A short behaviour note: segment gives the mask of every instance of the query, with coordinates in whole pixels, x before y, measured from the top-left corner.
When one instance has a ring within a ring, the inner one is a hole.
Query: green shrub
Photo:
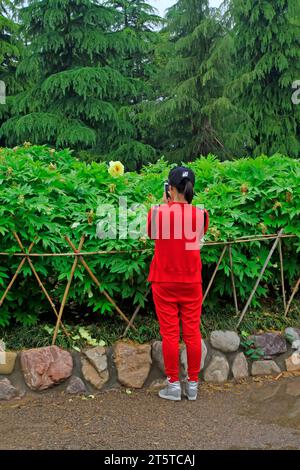
[[[64,238],[67,234],[77,247],[82,234],[86,236],[83,251],[114,250],[127,250],[127,254],[89,256],[87,260],[91,268],[97,275],[102,285],[128,315],[132,313],[132,304],[143,304],[143,296],[146,290],[146,279],[152,254],[153,241],[140,239],[112,240],[99,240],[96,235],[97,209],[101,203],[109,203],[118,208],[118,196],[126,196],[128,204],[143,203],[147,209],[161,200],[163,180],[167,178],[170,166],[163,160],[143,168],[140,174],[132,173],[116,178],[110,177],[106,163],[84,163],[74,158],[69,150],[57,152],[46,147],[25,145],[21,148],[0,150],[0,252],[20,252],[12,231],[18,233],[26,248],[36,236],[35,253],[54,253],[71,251]],[[204,204],[210,213],[211,223],[206,241],[221,241],[249,235],[276,233],[282,226],[287,234],[296,234],[297,238],[284,240],[285,277],[289,288],[298,276],[300,241],[299,216],[300,212],[299,195],[300,163],[296,160],[278,155],[269,158],[263,157],[221,163],[213,156],[198,159],[190,165],[196,173],[197,178],[195,203]],[[13,288],[0,309],[0,325],[5,326],[13,320],[28,326],[33,325],[50,307],[31,273],[29,265],[25,264]],[[273,241],[264,242],[254,241],[248,244],[234,245],[232,249],[237,291],[240,305],[245,301],[252,288]],[[94,312],[95,316],[114,312],[113,308],[93,284],[83,267],[78,265],[68,302],[83,316],[88,312]],[[34,265],[56,304],[60,303],[71,268],[74,257],[33,258]],[[225,255],[205,305],[211,310],[216,309],[221,299],[231,297],[231,287],[229,261]],[[267,269],[252,305],[259,305],[259,299],[280,290],[280,271],[277,251]],[[206,285],[222,250],[222,245],[202,248],[203,276]],[[0,297],[20,262],[20,258],[0,256]],[[143,249],[143,252],[133,253],[134,249]]]

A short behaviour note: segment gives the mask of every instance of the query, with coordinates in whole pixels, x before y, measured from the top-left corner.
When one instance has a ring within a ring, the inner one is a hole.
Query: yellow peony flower
[[[124,167],[122,163],[118,161],[116,162],[111,161],[110,164],[108,171],[111,176],[114,177],[123,176],[124,174]]]

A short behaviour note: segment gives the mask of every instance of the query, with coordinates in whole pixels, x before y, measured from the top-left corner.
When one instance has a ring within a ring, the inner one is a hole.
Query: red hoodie
[[[200,241],[208,230],[209,222],[209,216],[207,211],[185,203],[171,202],[171,203],[153,207],[148,214],[148,236],[156,240],[154,257],[151,264],[148,282],[170,282],[193,283],[202,282],[201,269],[202,271],[202,264],[200,254]]]

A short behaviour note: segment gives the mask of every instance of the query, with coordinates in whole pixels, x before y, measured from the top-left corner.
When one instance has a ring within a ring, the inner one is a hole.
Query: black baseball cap
[[[190,169],[185,167],[177,167],[172,170],[171,171],[169,175],[169,184],[172,186],[178,187],[183,181],[188,180],[192,182],[193,186],[195,185],[195,176],[194,172]]]

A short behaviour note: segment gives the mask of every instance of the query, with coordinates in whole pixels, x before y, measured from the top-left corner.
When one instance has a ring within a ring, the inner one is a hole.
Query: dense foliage
[[[125,18],[123,10],[126,2],[108,2],[104,4],[90,0],[79,1],[67,0],[31,0],[19,13],[23,35],[27,42],[26,48],[18,67],[17,76],[27,83],[26,89],[17,95],[7,106],[10,117],[2,126],[2,136],[9,145],[29,139],[35,143],[47,143],[60,147],[69,146],[78,150],[92,149],[98,157],[119,151],[128,164],[137,165],[140,160],[151,160],[155,153],[154,149],[149,146],[143,146],[138,127],[135,123],[135,106],[149,95],[149,88],[145,80],[152,74],[148,63],[157,33],[147,30],[146,25],[158,23],[161,19],[152,13],[152,8],[141,2],[135,2],[135,9],[128,9]]]
[[[300,106],[295,106],[292,101],[291,94],[293,83],[300,74],[300,22],[291,20],[299,17],[300,5],[298,0],[278,0],[270,2],[236,0],[232,0],[231,7],[234,24],[234,28],[236,47],[236,56],[239,62],[236,79],[233,84],[233,89],[236,94],[235,99],[238,104],[247,111],[247,119],[241,122],[240,131],[244,136],[247,149],[252,155],[271,154],[278,152],[292,156],[299,156],[300,150]]]
[[[120,196],[127,198],[129,222],[140,216],[140,224],[144,227],[148,208],[161,200],[163,182],[171,167],[163,160],[143,168],[140,174],[132,172],[116,177],[111,176],[105,163],[86,164],[74,158],[69,150],[57,151],[53,149],[26,144],[21,148],[0,150],[0,252],[21,252],[12,233],[16,230],[26,248],[36,238],[33,253],[71,252],[63,236],[68,235],[77,247],[82,233],[86,238],[83,251],[114,250],[126,250],[125,254],[89,256],[88,263],[97,275],[103,286],[116,300],[129,316],[132,312],[134,304],[143,304],[143,295],[147,289],[146,278],[152,254],[153,242],[142,237],[128,239],[100,240],[96,236],[97,210],[102,204],[111,204],[118,210]],[[213,156],[198,159],[191,165],[197,176],[195,204],[204,204],[211,214],[211,224],[206,241],[219,241],[233,239],[243,236],[275,233],[282,227],[287,234],[296,234],[296,238],[283,240],[285,275],[289,291],[299,274],[300,229],[299,222],[300,209],[299,194],[300,164],[297,160],[278,155],[269,158],[265,156],[221,163]],[[7,325],[15,320],[25,325],[33,324],[51,309],[31,273],[29,265],[25,264],[13,288],[0,309],[0,325]],[[271,242],[254,241],[249,244],[233,245],[233,258],[239,302],[241,307],[252,288],[270,248]],[[76,272],[69,299],[74,309],[83,316],[89,313],[96,320],[99,315],[112,313],[111,306],[92,283],[86,272],[80,267]],[[35,258],[33,263],[58,307],[59,306],[71,267],[73,258],[61,257]],[[205,308],[216,309],[224,299],[232,304],[229,262],[226,256],[221,265],[212,290],[205,304]],[[280,272],[277,251],[269,264],[252,305],[258,304],[260,298],[271,295],[275,297],[280,288]],[[212,246],[202,248],[204,282],[206,285],[220,255],[223,246]],[[18,265],[20,258],[12,257],[0,257],[0,298]],[[138,210],[133,204],[142,204],[144,209]],[[135,249],[145,250],[134,254]]]
[[[224,145],[224,138],[230,127],[232,132],[234,128],[235,109],[228,99],[224,97],[225,86],[231,78],[233,73],[233,63],[232,59],[233,45],[225,24],[219,13],[209,8],[209,0],[179,0],[174,6],[169,9],[166,17],[167,25],[165,32],[169,39],[162,48],[162,54],[166,57],[166,62],[157,77],[161,87],[161,99],[154,103],[152,109],[152,119],[156,126],[156,142],[155,147],[160,149],[170,161],[190,161],[199,155],[206,155],[211,152],[216,153],[223,157],[230,156]]]
[[[222,160],[242,156],[281,153],[292,157],[300,155],[300,106],[292,101],[293,85],[300,77],[299,59],[300,17],[300,4],[298,0],[226,0],[219,9],[209,7],[209,0],[177,0],[162,20],[147,1],[133,0],[0,0],[0,77],[7,85],[7,105],[0,105],[0,143],[4,146],[19,145],[26,140],[59,148],[70,147],[85,161],[99,161],[122,160],[128,170],[140,170],[143,164],[156,161],[162,154],[171,162],[192,161],[200,155],[214,154]]]
[[[7,110],[8,106],[4,106],[5,102],[10,100],[6,96],[11,96],[18,92],[22,89],[22,84],[16,79],[16,70],[21,53],[22,45],[21,41],[19,39],[19,28],[12,18],[12,12],[13,4],[8,0],[0,1],[0,82],[0,127],[9,117]]]

